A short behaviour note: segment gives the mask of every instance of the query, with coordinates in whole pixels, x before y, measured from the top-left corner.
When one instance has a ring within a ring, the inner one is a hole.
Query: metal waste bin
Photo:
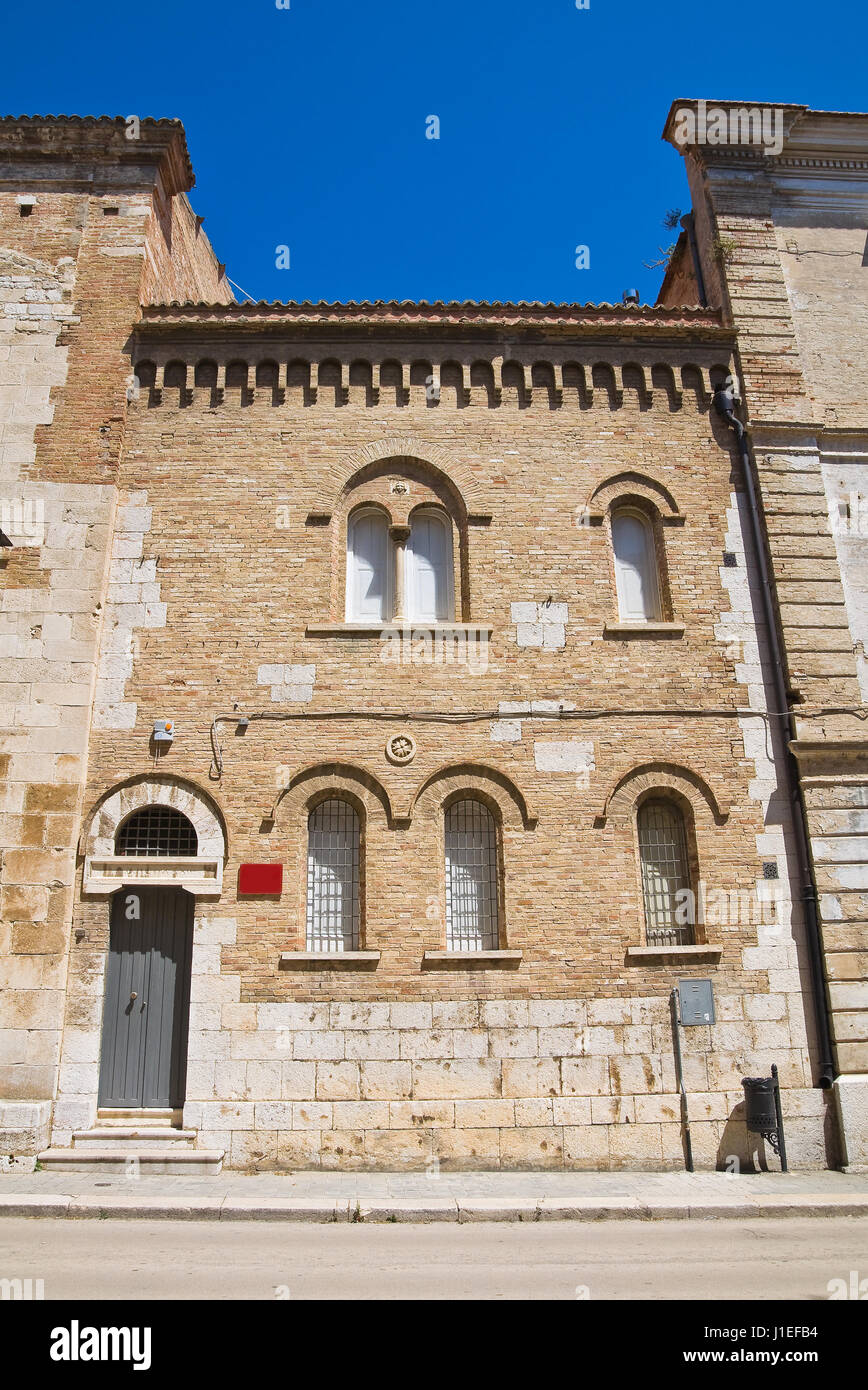
[[[777,1119],[775,1097],[776,1085],[774,1077],[761,1078],[743,1078],[742,1083],[745,1095],[745,1118],[748,1131],[759,1133],[777,1130]]]
[[[742,1078],[745,1100],[745,1121],[748,1132],[760,1134],[771,1146],[774,1153],[780,1157],[782,1172],[788,1171],[777,1065],[771,1065],[771,1077],[751,1078]]]

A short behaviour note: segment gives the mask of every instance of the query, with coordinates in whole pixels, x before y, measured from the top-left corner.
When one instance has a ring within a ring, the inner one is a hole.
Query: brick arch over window
[[[722,826],[729,817],[729,806],[700,775],[681,765],[660,762],[641,765],[625,773],[609,792],[595,823],[600,827],[609,821],[628,822],[633,817],[637,803],[653,794],[685,801],[700,820],[708,821],[709,816],[715,825]]]
[[[450,478],[426,459],[405,457],[377,459],[357,470],[345,485],[329,518],[331,567],[329,591],[329,612],[334,621],[349,617],[348,590],[348,544],[353,516],[365,506],[376,507],[385,513],[390,527],[390,542],[386,563],[390,566],[391,584],[384,586],[397,592],[397,565],[406,565],[407,548],[414,514],[424,508],[440,512],[449,529],[449,574],[450,613],[442,615],[451,620],[470,621],[471,608],[467,510],[463,498]],[[402,560],[393,550],[401,540],[403,544]],[[394,616],[391,611],[386,614],[386,622]]]
[[[321,515],[331,516],[340,506],[343,499],[361,474],[373,464],[411,463],[428,470],[442,481],[452,493],[462,520],[472,519],[490,520],[491,508],[482,494],[482,488],[466,465],[443,449],[412,438],[396,437],[378,441],[350,455],[332,470],[331,479],[312,500],[311,510]]]
[[[295,817],[304,810],[308,810],[318,801],[329,797],[344,798],[360,810],[365,820],[372,818],[391,828],[395,821],[389,794],[379,780],[365,769],[342,762],[319,762],[299,769],[290,776],[285,786],[281,789],[265,819],[274,823],[279,814],[281,821]]]
[[[417,808],[429,814],[460,794],[481,799],[494,809],[504,829],[526,830],[535,828],[538,818],[535,808],[530,805],[521,789],[503,772],[483,764],[469,762],[458,764],[444,764],[422,782],[404,810],[396,807],[398,818],[410,822]]]
[[[663,524],[674,525],[683,524],[685,518],[672,492],[662,483],[650,476],[636,471],[623,470],[609,475],[595,486],[586,503],[585,512],[591,516],[599,518],[613,506],[638,501],[651,508]]]
[[[197,857],[225,860],[227,849],[227,837],[222,813],[209,795],[192,783],[164,775],[150,776],[146,775],[108,790],[100,800],[93,811],[81,841],[82,852],[89,856],[109,856],[114,854],[117,832],[132,813],[152,805],[168,806],[187,818],[195,828],[198,845]]]

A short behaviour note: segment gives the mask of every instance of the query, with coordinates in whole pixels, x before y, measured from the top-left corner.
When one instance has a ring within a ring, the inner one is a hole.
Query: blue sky
[[[786,101],[839,110],[868,110],[868,13],[862,0],[817,5],[806,0],[732,0],[715,6],[592,0],[587,11],[559,0],[293,0],[282,10],[273,1],[153,0],[145,5],[45,2],[5,10],[3,108],[6,113],[176,116],[183,120],[198,182],[190,197],[228,274],[256,299],[523,299],[588,302],[618,299],[629,286],[653,302],[663,273],[645,268],[674,237],[660,225],[668,208],[690,206],[681,158],[659,136],[671,101],[677,97]],[[590,248],[590,269],[575,269],[575,246]],[[426,139],[426,117],[439,116],[440,140]],[[289,246],[289,269],[276,268],[277,247]]]

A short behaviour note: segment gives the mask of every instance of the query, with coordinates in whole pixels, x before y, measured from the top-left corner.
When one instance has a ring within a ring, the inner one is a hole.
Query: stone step
[[[127,1128],[180,1128],[182,1124],[182,1111],[178,1109],[141,1109],[101,1108],[97,1111],[96,1128],[112,1128],[116,1126]]]
[[[48,1149],[38,1155],[38,1162],[43,1170],[57,1172],[99,1173],[123,1175],[128,1172],[130,1158],[137,1159],[143,1172],[149,1175],[170,1174],[194,1176],[215,1175],[221,1173],[224,1150],[187,1149],[172,1145],[140,1145],[137,1150],[127,1151],[113,1144],[105,1148]]]
[[[109,1127],[99,1126],[90,1130],[74,1132],[73,1137],[73,1147],[77,1149],[90,1148],[115,1148],[124,1152],[133,1152],[145,1145],[149,1148],[155,1143],[173,1147],[177,1146],[185,1149],[195,1147],[196,1131],[176,1129],[169,1127],[147,1127],[131,1126],[124,1129],[119,1126]]]

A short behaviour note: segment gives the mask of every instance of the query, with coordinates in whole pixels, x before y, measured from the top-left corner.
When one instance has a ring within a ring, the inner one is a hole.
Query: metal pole
[[[788,1172],[788,1167],[784,1134],[780,1093],[780,1087],[778,1077],[778,1069],[776,1064],[772,1064],[771,1073],[774,1080],[774,1092],[778,1139],[779,1154],[782,1172]]]
[[[679,1016],[677,998],[677,990],[673,988],[670,997],[676,1068],[680,1097],[681,1116],[685,1142],[686,1169],[689,1173],[694,1171],[691,1137],[686,1093],[683,1078],[679,1023]]]

